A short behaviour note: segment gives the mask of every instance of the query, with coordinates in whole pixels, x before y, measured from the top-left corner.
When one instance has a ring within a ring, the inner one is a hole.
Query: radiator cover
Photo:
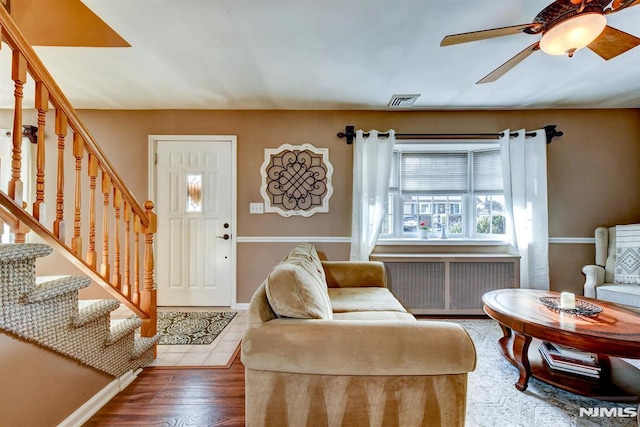
[[[387,276],[387,286],[409,311],[415,314],[483,314],[482,295],[490,290],[519,287],[519,258],[515,256],[496,255],[481,256],[446,256],[414,255],[410,257],[394,254],[383,256],[372,256],[372,259],[384,262]]]

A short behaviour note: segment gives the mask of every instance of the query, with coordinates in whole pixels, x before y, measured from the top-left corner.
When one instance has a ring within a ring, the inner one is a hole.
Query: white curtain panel
[[[388,130],[389,137],[379,137],[380,132],[374,130],[367,132],[369,136],[365,138],[363,130],[357,130],[354,145],[352,231],[350,259],[354,261],[367,261],[374,247],[379,234],[384,216],[385,205],[388,195],[388,191],[395,138],[395,131]]]
[[[500,142],[503,171],[506,209],[507,213],[507,232],[510,237],[509,246],[512,253],[520,254],[521,259],[520,284],[522,288],[549,290],[548,231],[547,167],[546,155],[546,135],[543,129],[534,131],[535,136],[525,137],[527,131],[523,129],[516,132],[518,136],[510,137],[510,129],[506,129]]]

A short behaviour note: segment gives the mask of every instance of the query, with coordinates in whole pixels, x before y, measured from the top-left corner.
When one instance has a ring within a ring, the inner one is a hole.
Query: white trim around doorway
[[[233,237],[231,246],[232,262],[230,274],[230,308],[237,309],[237,211],[237,135],[149,135],[148,140],[148,194],[150,200],[156,200],[156,175],[155,170],[157,147],[158,142],[185,141],[193,142],[202,141],[210,141],[231,142],[231,200],[231,216],[232,224],[230,232]],[[154,241],[154,258],[157,253]]]

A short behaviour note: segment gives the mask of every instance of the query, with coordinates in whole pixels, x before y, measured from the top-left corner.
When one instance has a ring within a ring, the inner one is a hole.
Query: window
[[[186,212],[202,212],[202,174],[186,174],[186,181],[187,189],[186,193],[187,197],[186,204]]]
[[[435,150],[426,146],[419,151],[416,146],[406,145],[394,152],[386,212],[380,236],[381,239],[418,239],[420,228],[428,227],[430,236],[434,238],[441,236],[443,226],[449,238],[476,239],[503,239],[505,235],[505,218],[502,170],[499,150],[494,143],[488,149],[485,143],[482,149],[467,149],[472,145],[468,144],[464,146],[455,145],[456,149],[443,150],[441,145]]]

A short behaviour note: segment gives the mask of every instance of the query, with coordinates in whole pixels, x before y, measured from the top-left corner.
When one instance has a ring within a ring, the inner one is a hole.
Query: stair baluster
[[[35,107],[38,112],[38,130],[37,143],[36,166],[37,171],[36,182],[36,200],[33,205],[33,216],[41,222],[45,222],[45,215],[46,209],[44,205],[45,183],[45,136],[46,114],[48,110],[49,98],[48,91],[42,82],[38,81],[36,84],[36,94]]]
[[[102,171],[102,182],[103,204],[103,247],[102,254],[101,273],[104,278],[108,281],[110,278],[109,249],[109,198],[111,190],[111,180],[108,174],[104,171]]]
[[[14,81],[14,100],[15,104],[14,111],[14,118],[12,136],[12,140],[13,144],[11,168],[12,172],[11,179],[8,185],[8,195],[15,200],[18,205],[21,205],[23,200],[23,184],[21,180],[22,133],[22,109],[23,87],[27,80],[27,64],[26,59],[19,50],[14,50],[12,58],[12,78]]]
[[[95,246],[96,226],[96,203],[95,199],[96,187],[96,182],[98,174],[98,164],[97,157],[93,154],[89,153],[88,158],[88,174],[90,178],[90,201],[89,224],[89,246],[86,258],[86,262],[95,270],[97,267],[97,254]]]
[[[84,150],[83,148],[84,142],[78,133],[74,133],[73,144],[73,154],[76,160],[75,165],[75,181],[74,204],[74,231],[72,241],[72,249],[77,256],[81,258],[82,254],[81,220],[81,208],[82,178],[81,174],[82,168],[82,162]]]
[[[57,185],[56,208],[56,218],[53,225],[53,232],[55,236],[63,242],[65,241],[64,208],[64,156],[65,140],[68,129],[68,122],[66,114],[57,108],[56,111],[55,132],[58,137],[58,142],[57,146],[58,150],[57,167]]]
[[[125,201],[124,204],[124,228],[125,232],[124,251],[124,258],[125,262],[124,271],[124,282],[122,286],[122,294],[129,298],[131,297],[131,265],[130,260],[131,256],[131,252],[130,248],[131,244],[130,240],[131,228],[131,209],[129,204]]]
[[[120,266],[120,222],[121,216],[122,196],[120,190],[114,187],[113,205],[115,212],[114,235],[114,273],[112,277],[112,284],[116,289],[121,290],[122,284],[122,280]]]
[[[134,280],[132,297],[132,301],[136,304],[140,304],[140,271],[139,252],[140,248],[139,245],[140,239],[140,235],[142,231],[142,225],[141,227],[140,217],[136,216],[134,218]]]

